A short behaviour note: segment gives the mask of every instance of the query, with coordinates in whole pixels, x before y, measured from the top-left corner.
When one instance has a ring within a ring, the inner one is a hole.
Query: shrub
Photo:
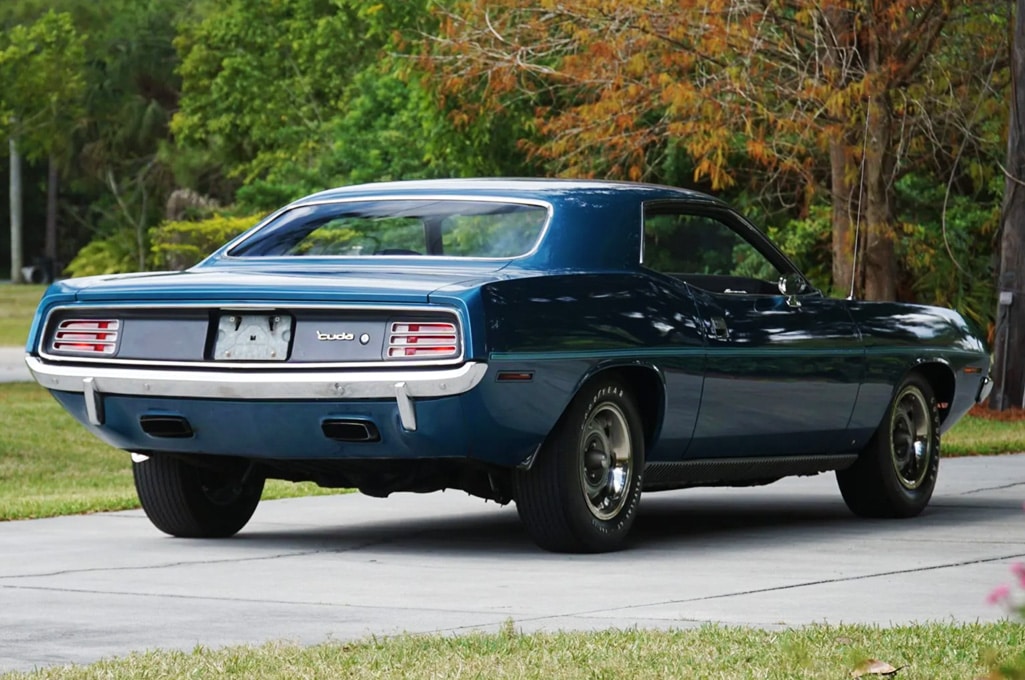
[[[120,232],[104,237],[95,239],[84,246],[76,255],[64,270],[66,274],[75,277],[112,274],[135,271],[139,269],[138,255],[133,234],[128,232]]]
[[[259,218],[255,216],[240,216],[216,215],[207,219],[196,221],[167,221],[150,231],[152,265],[158,269],[184,269],[199,262],[225,243],[255,224]]]

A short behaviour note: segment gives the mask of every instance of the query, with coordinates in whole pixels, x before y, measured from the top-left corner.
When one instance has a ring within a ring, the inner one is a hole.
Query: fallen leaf
[[[852,678],[860,678],[867,675],[889,676],[893,676],[903,667],[895,667],[888,663],[874,659],[867,659],[856,667],[850,674]]]

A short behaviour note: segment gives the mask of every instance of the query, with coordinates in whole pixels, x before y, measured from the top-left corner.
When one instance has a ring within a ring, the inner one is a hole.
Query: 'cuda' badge
[[[351,341],[355,338],[354,334],[348,332],[332,333],[325,333],[318,330],[316,332],[318,341]]]

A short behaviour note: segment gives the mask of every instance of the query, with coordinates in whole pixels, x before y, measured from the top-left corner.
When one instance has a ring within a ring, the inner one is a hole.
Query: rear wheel
[[[921,376],[912,375],[900,385],[881,425],[853,466],[837,473],[838,484],[845,501],[852,512],[863,517],[895,518],[916,516],[925,508],[932,496],[937,478],[940,451],[939,414],[932,388]]]
[[[147,517],[158,529],[173,536],[193,538],[219,538],[234,535],[248,522],[255,510],[262,494],[264,480],[262,476],[251,474],[250,466],[242,460],[237,464],[210,468],[193,465],[179,458],[163,455],[145,457],[133,455],[133,473],[137,493]]]
[[[640,497],[644,456],[641,421],[633,398],[624,386],[614,380],[596,380],[578,394],[539,452],[532,468],[515,474],[517,510],[529,534],[543,548],[559,552],[603,552],[621,548],[636,516]]]

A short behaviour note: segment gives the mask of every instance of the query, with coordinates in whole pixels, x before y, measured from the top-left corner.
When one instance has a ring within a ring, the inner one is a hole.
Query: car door
[[[861,339],[844,301],[826,298],[795,276],[797,270],[755,227],[734,212],[722,207],[698,207],[670,202],[646,206],[644,266],[677,279],[689,287],[698,308],[707,343],[704,382],[694,434],[685,453],[686,459],[820,454],[850,450],[850,442],[846,432],[864,371],[865,359]],[[779,279],[788,275],[803,292],[788,297],[779,292]]]

